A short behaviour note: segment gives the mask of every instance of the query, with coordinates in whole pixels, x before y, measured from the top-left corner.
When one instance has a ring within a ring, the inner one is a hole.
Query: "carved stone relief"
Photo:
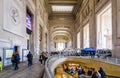
[[[10,9],[10,13],[9,13],[12,21],[15,25],[20,24],[20,17],[18,9],[14,7],[11,7]]]
[[[17,1],[10,0],[8,1],[9,0],[4,0],[4,22],[3,29],[18,35],[22,36],[26,35],[24,34],[26,33],[20,30],[24,30],[22,29],[26,27],[22,27],[24,26],[23,23],[24,25],[23,21],[23,17],[22,17],[24,12],[23,9],[24,8],[20,8],[22,7],[18,5]]]

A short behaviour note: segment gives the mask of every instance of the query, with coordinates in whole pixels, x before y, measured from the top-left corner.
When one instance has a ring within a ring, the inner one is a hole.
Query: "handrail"
[[[51,59],[53,58],[51,57],[49,57],[46,61],[45,65],[45,69],[44,78],[54,78],[54,77],[51,70],[50,69],[50,64],[49,64]]]
[[[112,77],[113,78],[120,78],[120,77],[110,75],[106,75],[106,78]]]

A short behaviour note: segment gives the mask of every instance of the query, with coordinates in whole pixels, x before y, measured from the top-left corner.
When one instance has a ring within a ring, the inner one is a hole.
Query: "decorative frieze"
[[[88,15],[89,17],[90,11],[90,5],[89,7],[90,1],[88,0],[85,1],[84,0],[81,8],[80,15],[82,15],[82,21],[84,21],[87,17]]]

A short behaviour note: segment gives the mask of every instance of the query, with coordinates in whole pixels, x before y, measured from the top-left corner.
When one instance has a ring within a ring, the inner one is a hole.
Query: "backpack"
[[[21,56],[17,55],[16,56],[17,61],[20,61],[20,57]]]
[[[15,57],[13,55],[11,58],[11,62],[15,62]]]

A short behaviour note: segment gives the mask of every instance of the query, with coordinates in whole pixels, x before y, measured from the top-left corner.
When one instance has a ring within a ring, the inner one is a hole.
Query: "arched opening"
[[[80,48],[80,32],[78,32],[77,35],[77,48]]]
[[[60,51],[64,49],[65,47],[65,43],[64,43],[60,42],[62,43],[57,43],[57,51]]]
[[[111,4],[107,5],[97,16],[97,49],[101,49],[105,48],[108,49],[112,49],[112,15],[111,8],[112,10],[111,5]]]
[[[89,23],[85,25],[84,28],[84,40],[83,38],[84,42],[84,48],[88,48],[89,46]]]

